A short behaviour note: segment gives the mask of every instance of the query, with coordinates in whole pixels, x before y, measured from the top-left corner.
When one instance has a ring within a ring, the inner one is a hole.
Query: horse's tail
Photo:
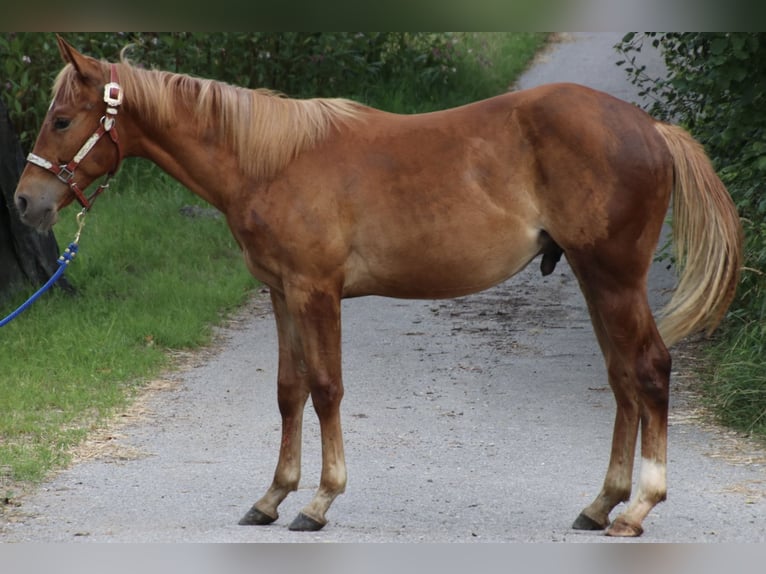
[[[668,347],[692,332],[704,329],[709,334],[718,326],[734,297],[742,264],[742,229],[737,211],[724,185],[715,172],[702,146],[680,127],[658,123],[654,126],[663,137],[672,156],[674,165],[673,216],[672,230],[676,261],[681,271],[676,290],[661,315],[659,330]]]

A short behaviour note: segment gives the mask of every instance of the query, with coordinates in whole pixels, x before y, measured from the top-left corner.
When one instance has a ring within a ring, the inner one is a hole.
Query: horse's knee
[[[344,394],[344,390],[341,379],[323,375],[315,378],[311,385],[311,392],[312,402],[316,411],[321,414],[326,411],[333,411],[338,409]]]

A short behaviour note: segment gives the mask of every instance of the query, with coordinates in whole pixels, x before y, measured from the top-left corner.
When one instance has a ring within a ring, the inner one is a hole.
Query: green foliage
[[[445,82],[453,72],[450,68],[454,55],[454,38],[449,34],[403,33],[260,32],[256,33],[170,33],[134,35],[135,48],[131,53],[138,62],[174,72],[191,73],[246,87],[265,87],[281,91],[293,97],[309,97],[350,96],[404,74],[425,88],[434,83]]]
[[[766,173],[766,65],[766,34],[756,33],[648,33],[640,35],[628,35],[620,47],[626,57],[626,70],[643,89],[657,98],[650,111],[659,117],[682,122],[703,143],[727,182],[735,187],[735,198],[744,216],[766,216],[766,198],[754,192],[753,182],[761,180]],[[645,75],[645,68],[637,64],[636,58],[644,42],[649,40],[661,47],[670,73],[667,79],[654,79]]]
[[[63,64],[57,46],[54,34],[30,33],[0,33],[0,61],[2,65],[0,72],[0,94],[9,110],[11,118],[25,152],[30,148],[44,117],[51,99],[50,88],[57,73]],[[88,53],[97,57],[116,57],[119,53],[118,43],[121,45],[125,41],[114,34],[72,33],[66,36],[79,47]]]
[[[504,91],[545,40],[545,34],[521,33],[476,34],[465,33],[361,32],[357,33],[259,32],[197,33],[187,32],[143,33],[66,33],[66,40],[85,54],[111,61],[118,59],[123,48],[127,57],[137,65],[210,78],[250,88],[263,87],[279,91],[293,97],[347,97],[394,111],[422,111],[458,104]],[[54,35],[45,33],[0,33],[0,60],[3,64],[0,89],[25,152],[30,149],[50,102],[50,86],[62,64]],[[392,98],[392,91],[400,94]]]
[[[719,405],[722,416],[728,422],[738,421],[735,426],[750,430],[757,429],[766,436],[766,381],[763,376],[766,347],[766,182],[766,33],[630,33],[617,48],[626,57],[620,63],[645,95],[653,96],[655,100],[649,111],[661,118],[685,124],[704,145],[732,196],[742,218],[745,235],[745,264],[739,289],[721,340],[713,349],[719,366],[708,389]],[[668,78],[650,78],[640,63],[640,51],[647,41],[661,48],[669,71]]]
[[[349,97],[364,100],[381,98],[381,86],[404,83],[416,98],[436,102],[453,84],[459,59],[465,64],[461,34],[438,33],[372,32],[359,33],[303,32],[210,33],[170,32],[163,33],[66,33],[66,40],[85,54],[112,61],[118,60],[122,48],[129,46],[126,56],[137,65],[211,78],[246,87],[263,87],[280,91],[292,97]],[[39,33],[0,33],[0,59],[6,81],[0,84],[0,97],[4,98],[24,150],[29,150],[50,102],[50,86],[62,64],[54,35]]]

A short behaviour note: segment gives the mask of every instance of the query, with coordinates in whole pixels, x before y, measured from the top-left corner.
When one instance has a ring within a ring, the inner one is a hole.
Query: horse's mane
[[[180,113],[193,114],[198,121],[200,133],[205,132],[205,138],[217,133],[221,142],[238,155],[240,167],[249,175],[259,178],[270,178],[296,157],[302,150],[309,149],[323,140],[334,125],[359,116],[364,107],[352,101],[338,98],[292,99],[266,89],[246,89],[217,81],[168,72],[142,69],[133,65],[122,55],[117,71],[124,94],[124,106],[143,120],[163,129],[181,120]],[[77,97],[79,82],[74,81],[74,68],[68,64],[60,72],[53,86],[53,92],[67,99]]]

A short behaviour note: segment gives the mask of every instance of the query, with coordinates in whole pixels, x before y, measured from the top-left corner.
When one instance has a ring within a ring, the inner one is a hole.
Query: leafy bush
[[[745,265],[740,286],[720,343],[714,348],[719,366],[709,389],[725,413],[727,422],[739,421],[736,426],[766,433],[766,380],[763,376],[766,334],[766,191],[763,183],[766,179],[766,33],[632,33],[625,36],[618,49],[626,57],[620,63],[645,95],[653,96],[656,100],[649,111],[659,117],[685,124],[705,146],[736,204],[742,219],[745,232]],[[661,48],[669,73],[667,78],[650,78],[640,63],[640,52],[646,41]],[[761,376],[753,377],[754,365]]]
[[[117,60],[122,48],[130,44],[128,56],[135,64],[211,78],[246,87],[267,87],[294,97],[353,97],[365,100],[381,85],[390,85],[391,81],[406,82],[412,92],[425,99],[435,99],[455,75],[459,49],[458,35],[445,33],[348,33],[308,32],[212,33],[173,32],[166,33],[68,33],[65,38],[83,53],[112,61]],[[49,88],[62,65],[54,35],[39,33],[0,33],[0,59],[6,81],[0,85],[0,97],[4,98],[25,152],[31,146],[50,102]]]

